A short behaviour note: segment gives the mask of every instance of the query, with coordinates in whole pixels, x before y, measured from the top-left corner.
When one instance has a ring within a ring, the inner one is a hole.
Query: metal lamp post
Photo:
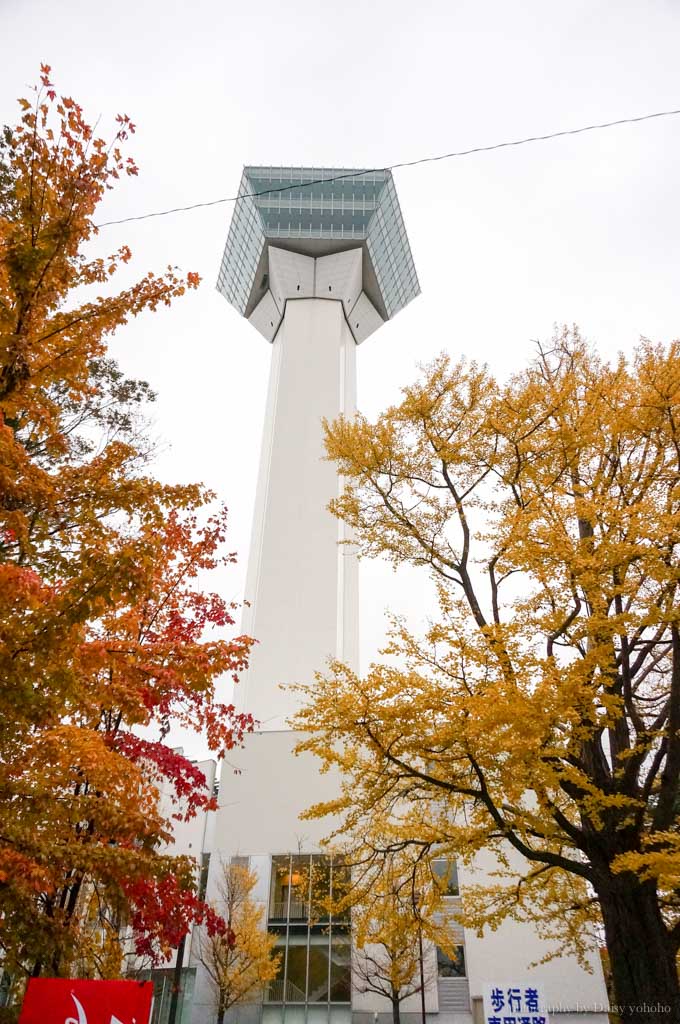
[[[424,959],[423,952],[422,921],[420,911],[420,905],[421,893],[413,890],[413,908],[418,924],[419,963],[420,977],[421,1012],[422,1024],[426,1024],[425,984],[424,977]]]

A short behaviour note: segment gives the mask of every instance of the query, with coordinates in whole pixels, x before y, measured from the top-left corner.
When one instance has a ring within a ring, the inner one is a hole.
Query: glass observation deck
[[[216,287],[242,315],[249,317],[268,287],[268,245],[315,257],[357,248],[363,248],[363,289],[383,319],[390,319],[419,294],[420,288],[391,172],[387,170],[351,170],[332,168],[307,168],[246,166],[244,170],[234,210]]]

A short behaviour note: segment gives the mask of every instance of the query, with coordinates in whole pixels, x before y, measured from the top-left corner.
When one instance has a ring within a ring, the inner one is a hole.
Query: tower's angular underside
[[[245,167],[238,194],[243,197],[236,204],[218,278],[218,289],[241,314],[249,318],[264,302],[268,313],[256,319],[257,329],[272,341],[284,313],[271,289],[270,246],[315,258],[357,249],[362,249],[362,288],[356,300],[358,316],[351,318],[352,309],[346,310],[348,324],[357,343],[363,341],[380,323],[393,317],[419,293],[420,289],[391,173],[386,170],[348,170],[328,168]]]

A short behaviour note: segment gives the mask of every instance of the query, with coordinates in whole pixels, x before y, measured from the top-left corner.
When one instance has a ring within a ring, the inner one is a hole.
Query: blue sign
[[[541,988],[533,982],[520,982],[516,979],[509,982],[489,984],[484,986],[483,1000],[484,1004],[484,1024],[549,1024],[546,1002]]]

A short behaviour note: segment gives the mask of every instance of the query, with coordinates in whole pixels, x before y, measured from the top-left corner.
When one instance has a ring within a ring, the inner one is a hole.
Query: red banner
[[[140,983],[132,981],[33,978],[29,981],[18,1024],[148,1024],[154,987],[151,982]]]

